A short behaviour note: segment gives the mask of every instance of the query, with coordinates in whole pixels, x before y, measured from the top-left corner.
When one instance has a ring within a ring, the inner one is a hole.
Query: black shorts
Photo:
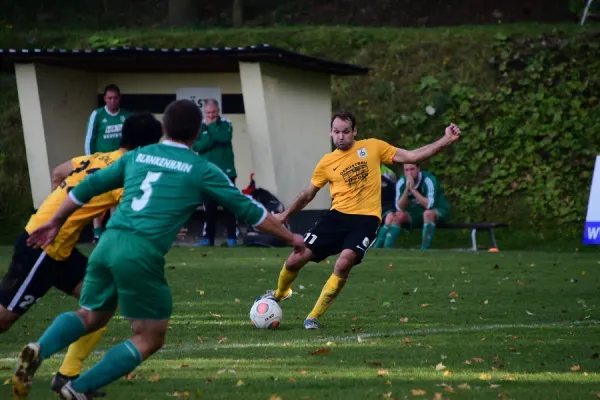
[[[380,223],[378,218],[374,216],[345,214],[334,210],[330,210],[320,219],[310,231],[305,234],[304,240],[307,246],[313,253],[313,261],[317,263],[332,255],[338,254],[345,249],[352,249],[359,257],[357,264],[361,262],[369,248],[374,244]]]
[[[27,312],[30,306],[40,300],[52,286],[70,295],[84,277],[87,265],[87,258],[74,247],[69,258],[63,261],[57,261],[49,257],[42,249],[28,247],[26,241],[29,236],[25,230],[18,237],[14,245],[11,263],[8,271],[3,278],[0,284],[0,304],[10,311],[20,314]]]

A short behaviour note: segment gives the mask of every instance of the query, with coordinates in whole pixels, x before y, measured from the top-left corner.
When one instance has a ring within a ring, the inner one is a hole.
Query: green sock
[[[75,342],[87,332],[84,324],[80,317],[75,312],[68,312],[59,315],[43,334],[38,341],[40,348],[40,359],[44,360]]]
[[[140,352],[137,348],[130,340],[126,340],[106,352],[104,357],[95,365],[75,380],[73,381],[72,386],[75,391],[82,393],[87,393],[107,385],[132,371],[143,362],[143,358]]]
[[[425,223],[423,227],[422,234],[422,244],[421,249],[424,250],[429,248],[430,246],[435,233],[436,226],[435,223]]]
[[[393,248],[395,244],[396,240],[399,235],[401,231],[401,227],[399,225],[393,224],[389,227],[389,231],[386,236],[385,238],[384,247],[387,248]]]
[[[380,227],[375,244],[372,246],[375,248],[382,248],[385,240],[385,238],[389,229],[389,225],[384,225]]]
[[[93,229],[93,233],[95,237],[100,237],[100,236],[103,232],[103,227],[101,226]]]

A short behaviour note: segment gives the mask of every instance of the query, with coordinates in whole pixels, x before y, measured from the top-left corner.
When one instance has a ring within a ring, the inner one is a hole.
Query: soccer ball
[[[282,319],[283,315],[282,310],[277,302],[271,299],[266,298],[264,299],[260,299],[255,302],[251,308],[250,313],[250,319],[254,327],[261,329],[274,329],[278,327]]]

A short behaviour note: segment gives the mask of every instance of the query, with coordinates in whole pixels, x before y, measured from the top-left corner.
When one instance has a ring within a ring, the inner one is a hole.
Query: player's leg
[[[307,248],[307,250],[301,254],[296,254],[292,252],[288,257],[281,270],[278,281],[278,288],[274,291],[268,291],[264,296],[272,298],[277,301],[284,300],[292,296],[292,291],[291,286],[298,275],[300,270],[310,261],[319,262],[331,255],[340,253],[343,241],[343,237],[340,233],[340,223],[337,221],[338,211],[328,211],[315,225],[314,227],[305,234],[304,238]]]
[[[121,246],[114,253],[109,267],[117,285],[120,311],[124,318],[132,321],[134,336],[111,349],[99,363],[63,388],[63,392],[86,393],[102,387],[129,373],[163,346],[172,309],[172,299],[171,292],[161,271],[164,267],[164,257],[144,239],[128,234],[119,233]]]
[[[378,235],[375,244],[372,246],[375,248],[382,248],[393,221],[395,220],[395,216],[396,212],[393,210],[387,210],[382,217],[383,223],[380,227],[378,231]]]
[[[319,329],[318,319],[326,312],[345,286],[348,277],[353,267],[361,263],[368,250],[375,242],[377,235],[377,231],[379,224],[379,219],[373,216],[345,215],[343,223],[347,231],[342,246],[342,250],[335,264],[333,272],[324,286],[320,295],[313,309],[307,317],[304,323],[305,329]]]
[[[215,235],[216,229],[216,225],[218,213],[217,206],[218,208],[218,203],[213,200],[210,200],[205,203],[204,207],[205,213],[205,222],[203,236],[203,240],[196,245],[201,246],[214,246]]]
[[[27,246],[26,241],[29,236],[24,230],[16,239],[10,265],[0,284],[0,333],[5,332],[41,298],[45,295],[52,285],[52,278],[57,268],[56,262],[52,259],[41,249],[35,249]]]
[[[54,392],[59,393],[63,386],[71,380],[76,379],[81,372],[83,363],[89,356],[100,340],[104,335],[107,329],[105,326],[80,338],[76,342],[69,346],[67,353],[59,370],[55,375],[50,386]],[[54,286],[58,289],[79,299],[88,261],[86,257],[75,248],[64,264],[55,278],[55,282]],[[98,397],[105,393],[94,393]]]
[[[104,265],[104,258],[114,246],[107,240],[101,240],[90,258],[83,285],[80,301],[82,307],[79,311],[64,313],[58,316],[37,342],[29,344],[22,350],[13,380],[13,392],[19,397],[26,397],[32,382],[35,372],[43,360],[58,352],[76,341],[86,334],[94,332],[106,325],[112,316],[118,300],[116,286],[110,273]]]
[[[401,210],[394,213],[390,218],[389,223],[390,227],[385,237],[384,242],[384,248],[393,248],[400,233],[403,225],[411,225],[411,218],[410,214],[405,211]]]
[[[423,214],[423,219],[422,242],[421,249],[424,250],[430,248],[431,243],[435,234],[436,226],[439,222],[443,221],[448,215],[448,211],[444,208],[435,208],[430,210],[426,210]]]

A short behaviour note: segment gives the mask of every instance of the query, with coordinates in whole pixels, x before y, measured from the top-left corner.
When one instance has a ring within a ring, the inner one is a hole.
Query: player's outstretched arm
[[[452,124],[446,128],[444,137],[432,143],[414,150],[398,149],[393,158],[393,163],[408,163],[415,164],[427,160],[451,144],[460,139],[461,131],[459,127],[454,124]]]
[[[62,226],[71,214],[72,214],[82,205],[72,199],[70,195],[65,198],[65,199],[59,208],[48,222],[38,227],[38,228],[31,232],[27,240],[28,246],[36,248],[39,247],[43,247],[51,244],[58,234]]]
[[[282,213],[277,215],[278,219],[283,223],[287,223],[288,218],[293,215],[297,212],[302,210],[312,201],[320,189],[320,188],[316,186],[311,183],[309,183],[307,187],[297,196],[289,207]]]

